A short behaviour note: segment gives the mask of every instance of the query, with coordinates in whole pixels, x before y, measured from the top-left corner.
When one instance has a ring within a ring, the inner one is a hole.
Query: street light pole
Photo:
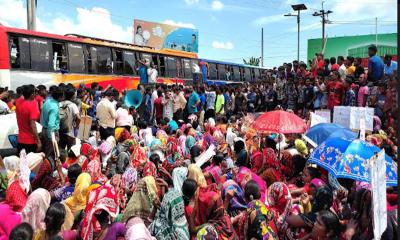
[[[298,15],[289,13],[290,14],[286,14],[283,16],[288,16],[297,17],[297,51],[297,61],[299,61],[300,43],[300,12],[301,10],[305,10],[308,8],[303,4],[295,4],[297,5],[292,5],[292,9],[298,12],[297,13],[297,14]]]
[[[318,16],[322,18],[322,42],[321,49],[324,49],[325,39],[325,25],[328,21],[328,15],[333,12],[330,10],[326,11],[323,9],[323,5],[324,1],[322,1],[322,8],[319,12],[315,12],[311,15],[316,16]]]

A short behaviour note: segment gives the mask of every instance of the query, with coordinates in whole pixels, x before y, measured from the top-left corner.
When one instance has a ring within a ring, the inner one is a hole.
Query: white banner
[[[353,130],[360,130],[360,119],[364,119],[365,121],[365,130],[368,131],[373,131],[373,123],[374,109],[372,108],[357,107],[341,106],[336,106],[334,109],[333,123],[336,123],[349,128]]]
[[[382,233],[386,230],[387,226],[387,217],[386,194],[386,173],[385,150],[381,150],[376,156],[374,156],[369,160],[371,165],[370,171],[371,175],[372,200],[373,212],[373,227],[374,235],[376,240],[380,240]]]

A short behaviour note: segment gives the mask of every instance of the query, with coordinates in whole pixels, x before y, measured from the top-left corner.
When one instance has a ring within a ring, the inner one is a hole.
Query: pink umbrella
[[[294,133],[304,133],[308,128],[306,124],[303,119],[292,113],[280,110],[276,110],[274,111],[266,112],[259,117],[254,121],[252,125],[257,131],[264,132],[287,134]]]

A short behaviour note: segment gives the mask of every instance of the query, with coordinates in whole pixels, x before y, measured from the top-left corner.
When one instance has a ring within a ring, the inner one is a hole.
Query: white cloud
[[[175,26],[186,28],[188,28],[195,29],[195,25],[191,23],[176,22],[173,20],[167,19],[169,20],[166,20],[162,23],[170,25]]]
[[[59,16],[48,21],[44,22],[38,17],[36,21],[38,31],[60,34],[75,33],[93,37],[125,42],[132,42],[132,30],[130,26],[125,28],[117,24],[113,23],[110,12],[106,9],[97,7],[93,7],[92,9],[80,8],[76,8],[77,14],[75,20],[61,14],[54,14]],[[15,27],[26,28],[26,7],[23,0],[0,0],[0,22],[6,25]]]
[[[22,28],[26,28],[27,24],[27,13],[25,5],[25,1],[21,0],[0,0],[0,23],[1,23],[7,26],[10,26]]]
[[[214,0],[211,5],[212,10],[217,11],[222,10],[224,8],[224,4],[220,1],[218,0]]]
[[[184,0],[187,5],[191,5],[199,3],[199,0]]]
[[[234,48],[234,47],[233,43],[229,41],[225,42],[219,41],[214,40],[212,43],[212,47],[217,49],[221,49],[230,50]]]
[[[254,23],[253,24],[260,26],[261,25],[265,25],[282,21],[287,20],[285,19],[289,17],[285,17],[284,15],[285,14],[277,14],[279,15],[274,15],[261,17],[252,22]]]

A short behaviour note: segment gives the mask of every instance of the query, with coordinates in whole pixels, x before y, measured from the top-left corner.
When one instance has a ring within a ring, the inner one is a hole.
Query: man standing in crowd
[[[328,84],[327,89],[329,95],[328,96],[328,109],[333,110],[335,106],[339,106],[342,102],[342,99],[344,95],[344,90],[341,78],[339,72],[335,71],[333,71],[331,77],[332,81]]]
[[[174,105],[174,112],[173,117],[176,122],[183,119],[183,110],[185,109],[187,101],[184,95],[184,94],[183,90],[182,92],[179,86],[176,86],[174,90],[174,95],[173,99]]]
[[[359,86],[357,100],[357,106],[360,107],[365,107],[367,102],[367,98],[368,96],[369,90],[366,79],[367,79],[367,75],[365,74],[361,74],[359,80]]]
[[[43,128],[41,134],[44,151],[46,155],[51,161],[53,170],[55,167],[55,156],[54,149],[52,141],[52,136],[54,133],[55,140],[58,141],[59,139],[60,115],[59,102],[61,102],[63,98],[63,92],[61,88],[57,86],[53,86],[51,90],[51,97],[48,97],[43,105],[40,117],[40,122]]]
[[[36,121],[40,121],[40,113],[39,106],[35,100],[35,89],[33,85],[24,85],[22,93],[23,97],[16,99],[16,115],[18,127],[18,152],[25,148],[26,153],[32,152],[36,152],[41,151],[42,145],[36,126]]]
[[[109,89],[105,91],[104,96],[97,106],[96,116],[98,120],[99,127],[100,137],[102,140],[106,140],[109,136],[114,136],[115,125],[115,121],[117,117],[116,110],[114,106],[111,101],[113,101],[114,95],[113,90]]]
[[[214,118],[215,118],[215,105],[216,97],[215,86],[211,86],[209,90],[205,92],[206,98],[206,104],[205,119]]]
[[[224,109],[225,105],[225,98],[220,88],[217,88],[216,106],[216,114],[217,116],[221,116],[225,113]]]
[[[167,118],[170,120],[174,119],[173,118],[174,109],[173,96],[172,91],[171,93],[170,89],[167,89],[165,95],[166,96],[162,98],[163,112],[163,118]]]
[[[333,71],[338,71],[340,66],[338,66],[340,65],[336,63],[336,59],[335,57],[331,57],[330,60],[330,66],[331,64],[330,70]]]
[[[384,72],[385,76],[396,76],[397,74],[397,62],[393,60],[391,55],[385,55],[384,60]]]
[[[73,101],[74,100],[76,91],[73,87],[67,87],[64,91],[65,100],[60,103],[60,126],[59,133],[60,139],[59,146],[61,151],[65,150],[65,147],[71,148],[74,143],[72,140],[75,136],[75,127],[79,125],[80,118],[79,114],[79,110],[77,106]]]
[[[356,97],[354,92],[351,86],[353,82],[352,78],[348,76],[346,78],[344,82],[345,95],[344,99],[343,106],[356,106]]]
[[[197,107],[200,103],[201,102],[199,96],[193,88],[194,87],[189,87],[189,90],[191,93],[188,100],[188,104],[187,108],[188,112],[189,115],[193,114],[197,114],[198,110]]]
[[[339,68],[338,70],[340,77],[341,80],[344,80],[346,76],[346,73],[347,69],[345,64],[345,60],[343,56],[338,56],[338,62]]]
[[[383,76],[384,70],[384,64],[382,60],[379,56],[375,55],[377,54],[377,48],[375,45],[371,45],[368,49],[369,60],[368,63],[368,83],[372,82],[374,86],[377,86],[379,80],[381,80]]]

